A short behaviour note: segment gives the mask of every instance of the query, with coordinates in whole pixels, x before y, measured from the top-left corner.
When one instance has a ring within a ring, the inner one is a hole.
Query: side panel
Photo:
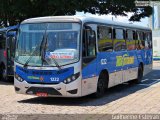
[[[99,76],[97,72],[97,58],[95,58],[95,59],[82,68],[82,96],[96,92],[97,88],[98,76]]]
[[[99,75],[102,70],[107,70],[109,74],[109,80],[108,87],[111,87],[115,85],[119,84],[123,82],[122,79],[123,81],[122,74],[123,72],[122,67],[123,69],[122,62],[122,52],[100,52],[102,53],[98,53],[98,60],[97,65],[98,63],[97,68],[98,73]]]
[[[137,78],[138,68],[138,62],[136,52],[136,50],[129,50],[131,51],[126,51],[123,55],[123,71],[124,69],[123,74],[123,82],[124,82],[135,79]]]
[[[152,49],[146,49],[148,50],[144,50],[146,51],[145,58],[145,60],[144,64],[145,62],[144,71],[144,75],[149,74],[147,73],[151,72],[153,63],[153,54]]]
[[[137,78],[138,70],[138,62],[136,52],[136,50],[132,50],[134,51],[127,51],[109,52],[99,53],[98,56],[98,62],[97,69],[99,75],[101,71],[105,69],[109,72],[109,82],[108,87],[112,87],[116,85],[120,84],[127,81],[132,80]],[[104,58],[107,62],[102,62],[102,60],[104,61]]]
[[[99,75],[102,70],[107,70],[109,74],[109,80],[108,87],[112,87],[114,86],[137,78],[138,72],[138,67],[140,63],[140,62],[144,63],[144,75],[151,70],[152,62],[152,60],[147,58],[146,60],[144,54],[147,51],[135,50],[131,50],[133,51],[128,51],[110,52],[101,52],[97,54],[97,60],[92,61],[91,63],[82,70],[83,72],[82,77],[84,80],[84,84],[82,81],[82,93],[85,94],[92,93],[96,91],[97,90],[92,88],[96,87]],[[98,73],[94,74],[95,73],[94,69],[97,69],[97,72]],[[148,58],[150,55],[152,53],[148,53]],[[96,61],[97,63],[97,68],[96,67]],[[96,79],[94,76],[96,75]],[[87,91],[89,92],[84,92]]]
[[[94,78],[83,79],[82,82],[82,96],[83,96],[96,92],[97,88],[98,77],[92,77]]]
[[[153,58],[152,55],[153,57],[152,49],[147,49],[149,50],[137,50],[136,53],[137,53],[138,65],[141,63],[143,63],[144,71],[143,70],[144,75],[145,75],[151,71],[152,69],[153,60],[152,62]]]

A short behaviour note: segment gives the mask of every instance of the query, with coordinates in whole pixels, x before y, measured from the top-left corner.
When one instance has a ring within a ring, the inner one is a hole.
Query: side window
[[[152,49],[152,33],[150,31],[148,35],[149,41],[149,49]]]
[[[125,35],[125,31],[122,29],[116,28],[118,29],[113,29],[113,33],[114,43],[114,50],[116,51],[125,50],[126,48]]]
[[[144,49],[145,47],[145,42],[144,37],[145,39],[145,34],[143,32],[139,31],[138,30],[137,35],[136,48],[140,50],[140,49]]]
[[[148,33],[143,33],[145,34],[144,38],[145,36],[144,41],[145,39],[145,49],[149,49],[149,43],[148,45],[149,41],[148,43],[149,39],[148,36],[149,38]]]
[[[152,47],[152,41],[151,34],[152,33],[149,32],[145,33],[145,49],[151,49]]]
[[[82,44],[83,57],[92,57],[96,56],[96,36],[95,31],[87,29],[85,31],[84,29],[83,38],[83,46]]]
[[[5,49],[5,44],[6,38],[4,34],[2,33],[0,33],[0,49]]]
[[[97,32],[98,44],[98,48],[100,52],[107,51],[112,51],[113,49],[112,34],[112,28],[104,26],[98,26],[97,28]]]
[[[7,37],[7,48],[10,48],[7,50],[8,54],[9,59],[10,57],[15,55],[14,54],[15,48],[14,50],[15,46],[15,37],[14,37],[10,35],[10,36]]]
[[[134,50],[135,48],[135,31],[131,30],[127,30],[126,33],[126,38],[127,50]]]

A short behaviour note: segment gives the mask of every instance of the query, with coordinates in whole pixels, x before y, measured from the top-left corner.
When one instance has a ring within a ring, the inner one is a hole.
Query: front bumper
[[[68,84],[65,84],[61,82],[62,83],[56,84],[52,84],[48,85],[44,84],[32,84],[28,83],[25,81],[22,82],[18,81],[15,77],[14,80],[14,84],[16,93],[20,94],[37,95],[37,93],[47,93],[47,96],[56,97],[81,97],[81,77],[78,78],[78,79]]]

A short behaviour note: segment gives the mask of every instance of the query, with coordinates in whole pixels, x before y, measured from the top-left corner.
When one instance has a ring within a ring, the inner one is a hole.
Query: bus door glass
[[[18,32],[14,31],[9,31],[7,34],[7,47],[6,45],[7,49],[7,53],[8,63],[12,65],[13,65],[15,53],[16,41],[16,33]]]
[[[96,62],[97,64],[96,59],[96,33],[94,29],[93,28],[94,25],[87,25],[85,26],[84,27],[83,33],[82,46],[82,64],[83,70],[82,75],[83,73],[83,78],[86,77],[84,78],[89,78],[93,77],[94,74],[95,76],[96,72],[96,66],[97,66]]]

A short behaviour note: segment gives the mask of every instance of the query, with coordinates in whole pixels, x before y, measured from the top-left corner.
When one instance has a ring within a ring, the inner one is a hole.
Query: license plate
[[[37,96],[42,97],[47,97],[49,95],[46,93],[41,93],[40,92],[36,93]]]

